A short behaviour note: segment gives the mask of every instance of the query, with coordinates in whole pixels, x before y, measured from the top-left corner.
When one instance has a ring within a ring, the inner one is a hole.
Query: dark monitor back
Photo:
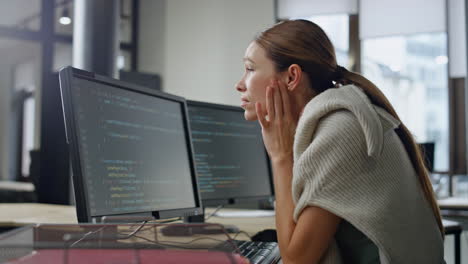
[[[123,81],[135,84],[152,89],[157,90],[161,90],[161,78],[159,75],[147,73],[132,71],[125,71],[121,70],[119,73],[120,75],[119,79]]]
[[[38,202],[42,203],[63,204],[70,204],[70,171],[69,150],[66,142],[64,121],[60,93],[59,78],[57,73],[47,75],[47,84],[42,88],[41,97],[41,118],[40,149],[31,153],[31,163],[30,176],[34,184]]]
[[[419,143],[418,145],[421,149],[426,167],[429,171],[429,172],[433,172],[434,170],[434,159],[435,143],[433,142],[429,142],[425,143]]]
[[[273,192],[269,160],[262,140],[261,129],[258,122],[245,121],[244,110],[238,107],[192,101],[188,101],[189,115],[198,181],[201,195],[204,205],[214,205],[234,203],[238,200],[259,200],[273,197]]]

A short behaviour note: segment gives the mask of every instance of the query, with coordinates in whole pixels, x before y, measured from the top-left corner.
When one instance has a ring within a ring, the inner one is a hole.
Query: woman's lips
[[[241,98],[241,107],[245,107],[248,103],[249,105],[249,101],[247,99],[243,98]]]

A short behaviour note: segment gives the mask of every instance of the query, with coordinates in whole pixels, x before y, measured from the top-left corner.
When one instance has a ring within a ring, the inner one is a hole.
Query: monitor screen
[[[75,195],[84,195],[77,203],[84,203],[89,217],[93,217],[148,212],[161,212],[200,207],[193,164],[185,102],[180,98],[134,86],[116,80],[106,81],[104,77],[100,79],[74,74],[68,78],[69,87],[63,96],[64,108],[69,104],[69,118],[65,110],[68,138],[76,139],[71,155],[75,155],[76,161],[73,167],[79,167],[78,175],[73,175],[80,180],[75,189]]]
[[[261,129],[258,122],[245,121],[244,110],[239,107],[188,101],[189,116],[196,168],[201,197],[204,204],[211,205],[227,203],[231,203],[238,199],[261,199],[271,197],[273,193],[270,172],[269,160],[262,140]]]

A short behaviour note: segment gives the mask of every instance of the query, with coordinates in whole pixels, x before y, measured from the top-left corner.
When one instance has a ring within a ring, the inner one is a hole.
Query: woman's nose
[[[245,86],[242,81],[239,81],[235,86],[236,90],[240,92],[242,92],[246,91],[246,90]]]

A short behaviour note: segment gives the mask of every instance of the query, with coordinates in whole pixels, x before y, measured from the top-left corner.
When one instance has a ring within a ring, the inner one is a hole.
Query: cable
[[[110,238],[115,239],[127,239],[133,236],[141,230],[147,222],[148,221],[143,221],[138,228],[137,228],[129,234],[126,234],[122,236],[120,233],[115,236],[116,237],[111,237]],[[70,248],[74,246],[88,237],[90,237],[89,236],[101,231],[108,226],[103,226],[98,229],[93,231],[88,232],[82,235],[79,239],[72,243],[69,247]],[[63,237],[64,240],[67,241],[71,239],[73,235],[69,234],[65,234]],[[110,237],[102,237],[103,238],[108,238]]]
[[[135,230],[131,233],[125,236],[119,237],[117,238],[120,239],[127,239],[133,236],[143,228],[143,226],[149,221],[143,221],[141,225]]]
[[[251,241],[252,239],[252,238],[247,232],[240,230],[240,231],[236,233],[232,239],[233,240],[235,240],[236,239],[238,235],[243,234],[249,238]]]
[[[175,222],[181,220],[183,219],[180,217],[175,217],[177,218],[173,218],[164,220],[152,220],[148,222],[153,223],[160,224],[169,223]]]
[[[104,229],[107,226],[102,226],[102,227],[96,230],[85,233],[83,236],[76,241],[72,243],[69,247],[70,248],[72,247],[83,240],[87,237]],[[63,237],[64,240],[67,241],[71,238],[71,235],[69,234],[65,234]]]
[[[175,222],[181,220],[181,217],[176,217],[178,218],[173,218],[166,220],[152,220],[146,221],[146,224],[150,223],[155,224],[163,224]],[[155,228],[155,226],[150,226],[148,227],[140,230],[138,230],[142,232],[145,231]],[[129,231],[121,231],[121,233],[124,233]],[[135,226],[136,225],[130,225],[131,228]]]
[[[205,221],[212,217],[214,215],[222,208],[223,208],[223,205],[219,205],[219,206],[215,208],[215,209],[212,213],[205,217]]]
[[[227,242],[226,241],[209,237],[201,237],[187,242],[167,241],[157,241],[136,235],[133,236],[140,239],[141,239],[159,246],[166,247],[172,247],[186,249],[208,249],[205,247],[199,247],[201,248],[196,247],[192,247],[182,246],[185,245],[189,245],[194,242],[196,241],[203,240],[211,240],[223,243]]]

